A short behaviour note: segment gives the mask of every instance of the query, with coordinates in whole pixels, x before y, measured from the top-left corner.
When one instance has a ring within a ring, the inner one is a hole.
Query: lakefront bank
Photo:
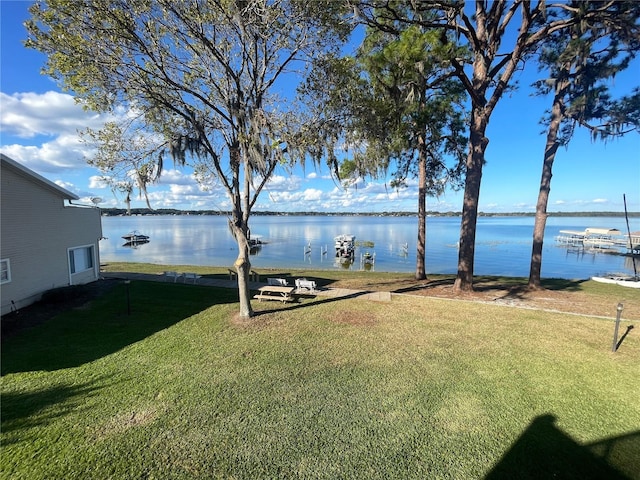
[[[325,269],[347,268],[334,259],[333,239],[340,234],[355,234],[357,246],[351,269],[361,269],[360,259],[367,253],[375,255],[374,271],[383,272],[415,272],[417,219],[409,216],[390,216],[286,215],[280,216],[264,215],[251,218],[251,233],[263,242],[251,255],[252,265],[257,268],[302,268]],[[227,226],[227,217],[220,215],[151,215],[147,216],[102,216],[104,239],[100,241],[101,262],[136,262],[172,265],[232,266],[237,254],[237,246]],[[626,232],[625,217],[550,217],[547,222],[543,255],[542,277],[549,278],[581,279],[604,274],[633,274],[633,262],[631,256],[562,247],[554,241],[560,230],[579,230],[588,227],[616,228]],[[479,217],[476,241],[475,275],[528,276],[534,218],[529,216]],[[427,221],[427,244],[426,263],[427,273],[456,273],[459,217],[430,217]],[[124,245],[122,236],[135,230],[150,237],[149,243],[133,248]],[[631,230],[640,230],[640,218],[630,218]]]

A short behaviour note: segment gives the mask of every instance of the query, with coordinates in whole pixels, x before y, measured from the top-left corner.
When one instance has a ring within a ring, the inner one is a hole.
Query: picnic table
[[[290,286],[267,285],[259,288],[258,290],[258,294],[253,297],[259,300],[278,300],[283,302],[290,301],[294,301],[293,293],[296,287]]]

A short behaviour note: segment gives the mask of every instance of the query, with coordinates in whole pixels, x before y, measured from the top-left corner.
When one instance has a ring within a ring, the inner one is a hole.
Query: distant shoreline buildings
[[[218,215],[227,216],[231,215],[231,211],[199,210],[158,209],[138,208],[132,208],[129,215],[127,209],[115,208],[101,208],[102,216],[129,216],[176,215]],[[251,216],[364,216],[387,217],[409,217],[418,215],[414,212],[296,212],[252,211]],[[548,212],[548,217],[624,217],[624,212]],[[536,212],[515,212],[507,213],[479,212],[477,216],[486,217],[534,217]],[[429,211],[427,217],[460,217],[462,212],[445,212]],[[628,217],[640,218],[640,212],[629,212]]]

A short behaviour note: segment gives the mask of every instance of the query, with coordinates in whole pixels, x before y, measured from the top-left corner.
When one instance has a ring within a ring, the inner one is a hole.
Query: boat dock
[[[582,248],[594,251],[600,250],[606,251],[626,249],[628,253],[635,254],[640,254],[640,231],[623,234],[619,229],[593,228],[587,228],[583,231],[565,230],[560,230],[558,235],[555,239],[558,244],[574,248]]]

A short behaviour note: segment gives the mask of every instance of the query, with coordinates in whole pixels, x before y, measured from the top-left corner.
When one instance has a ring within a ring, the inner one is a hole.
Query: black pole
[[[634,252],[631,234],[628,217],[626,199],[626,194],[623,194],[623,200],[625,212],[625,216],[628,235],[629,249],[631,256],[634,272],[634,280],[638,280],[638,275],[636,265]]]
[[[621,313],[623,309],[623,305],[624,304],[620,303],[617,306],[617,313],[614,331],[614,335],[613,339],[612,350],[615,353],[617,349],[618,337],[619,328]]]

